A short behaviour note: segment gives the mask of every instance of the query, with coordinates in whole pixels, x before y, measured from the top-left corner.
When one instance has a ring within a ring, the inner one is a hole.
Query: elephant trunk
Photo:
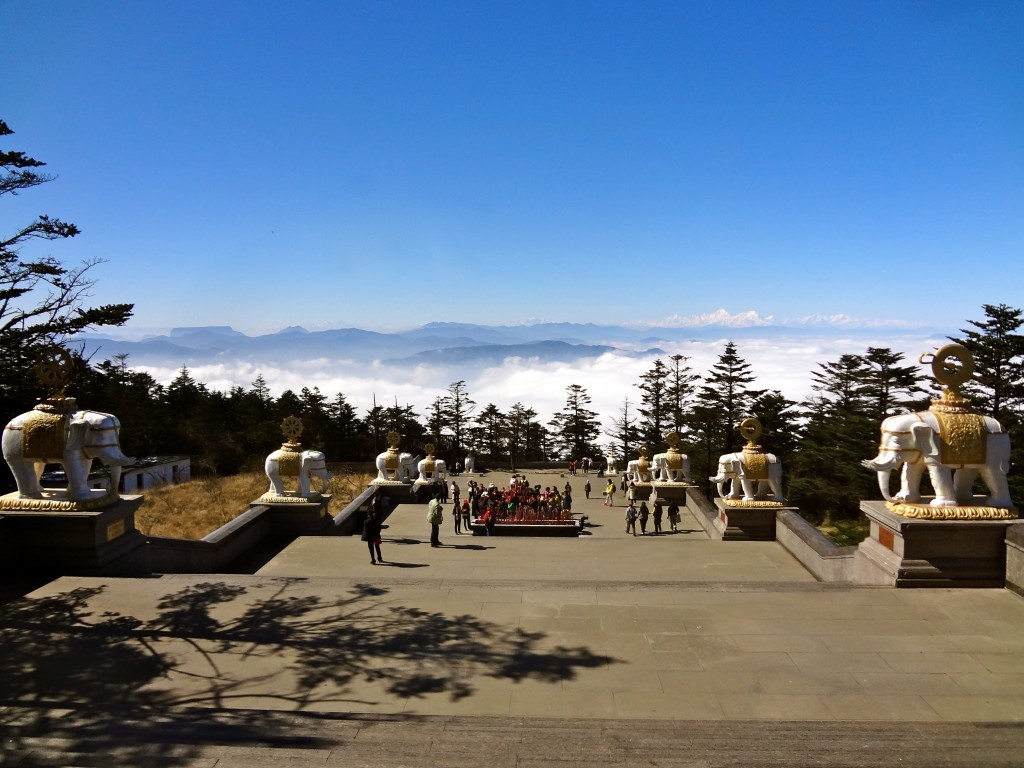
[[[878,471],[877,475],[879,487],[883,497],[887,501],[893,501],[889,486],[890,482],[890,471],[887,470],[883,471]]]
[[[92,450],[87,449],[87,454],[91,454],[93,458],[99,459],[104,464],[114,467],[123,467],[135,463],[135,457],[128,457],[123,454],[119,446],[115,445],[106,445],[104,446],[99,446]]]
[[[900,454],[896,452],[880,452],[877,456],[869,460],[862,460],[862,466],[876,472],[889,472],[898,468],[902,463]]]

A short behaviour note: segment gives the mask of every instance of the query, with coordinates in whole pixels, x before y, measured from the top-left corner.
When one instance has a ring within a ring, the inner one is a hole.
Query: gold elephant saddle
[[[940,450],[940,460],[942,464],[956,465],[961,464],[984,464],[986,459],[987,435],[984,418],[979,414],[933,412],[939,424]]]
[[[743,458],[747,480],[767,480],[769,477],[768,467],[769,463],[767,454],[760,450],[749,450],[744,447],[743,454]]]
[[[52,413],[36,410],[31,412],[22,423],[23,441],[23,456],[27,459],[59,459],[63,456],[68,434],[68,414]]]
[[[282,449],[279,454],[278,463],[279,472],[282,476],[293,477],[299,475],[301,466],[301,453],[293,451],[287,451]]]

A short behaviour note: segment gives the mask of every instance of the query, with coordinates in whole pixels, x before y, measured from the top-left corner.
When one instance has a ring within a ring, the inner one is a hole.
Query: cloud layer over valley
[[[784,328],[760,325],[741,327],[704,326],[670,334],[669,329],[552,324],[495,327],[438,323],[390,335],[351,328],[311,333],[297,327],[266,336],[249,337],[226,328],[177,329],[167,336],[132,342],[94,335],[79,342],[95,363],[125,353],[129,367],[147,372],[165,385],[186,365],[194,379],[213,389],[249,388],[261,374],[275,397],[287,389],[317,388],[330,399],[340,391],[362,416],[373,404],[410,406],[422,417],[431,403],[455,381],[466,380],[469,396],[481,407],[493,402],[501,411],[518,402],[535,409],[543,422],[564,406],[566,386],[577,383],[586,388],[605,424],[618,415],[625,399],[637,405],[641,394],[635,385],[656,359],[682,354],[696,373],[705,374],[731,339],[757,379],[755,387],[780,390],[788,399],[801,400],[811,394],[812,370],[847,353],[862,354],[869,347],[890,347],[911,361],[945,342],[945,334],[936,330]]]

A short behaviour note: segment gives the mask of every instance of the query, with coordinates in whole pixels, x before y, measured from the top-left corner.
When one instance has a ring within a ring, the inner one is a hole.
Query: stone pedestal
[[[891,512],[882,501],[861,502],[861,509],[870,521],[870,537],[859,545],[855,565],[855,578],[858,583],[887,585],[899,587],[1004,587],[1006,572],[1006,530],[1015,520],[931,520],[910,518]]]
[[[35,573],[39,572],[84,575],[141,575],[149,572],[149,559],[145,537],[135,529],[135,514],[143,501],[143,496],[123,496],[108,507],[92,511],[72,511],[4,509],[0,514],[0,570],[8,572]],[[9,494],[5,499],[17,498],[17,494]]]
[[[635,502],[638,507],[641,502],[649,502],[652,488],[653,487],[651,482],[637,482],[635,485]],[[627,485],[627,490],[622,494],[624,499],[628,499],[628,483]],[[617,492],[619,492],[618,483],[616,487]]]
[[[687,488],[693,488],[696,486],[689,486],[683,483],[665,483],[657,481],[651,484],[651,488],[657,491],[658,498],[667,509],[667,506],[674,502],[682,509],[686,504],[686,492]],[[638,493],[637,501],[649,501],[649,497],[650,493],[648,491],[648,496],[641,499]]]
[[[265,496],[250,503],[250,507],[263,506],[269,507],[273,514],[273,527],[275,532],[296,535],[315,535],[327,531],[333,524],[332,518],[328,515],[328,509],[332,496],[324,493],[319,499],[304,499],[284,497],[270,498]]]
[[[776,537],[776,514],[781,511],[790,510],[796,511],[795,507],[777,506],[728,506],[723,498],[716,498],[714,501],[718,514],[717,518],[713,521],[714,528],[720,533],[723,540],[752,541],[774,541]]]

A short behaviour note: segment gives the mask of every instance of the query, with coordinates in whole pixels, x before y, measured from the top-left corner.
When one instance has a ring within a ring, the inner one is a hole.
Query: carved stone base
[[[899,587],[1003,587],[1005,583],[1006,548],[1005,543],[1006,530],[1013,520],[939,520],[912,518],[893,513],[883,501],[861,502],[861,509],[871,522],[870,537],[860,544],[855,564],[855,576],[858,583],[891,585]]]
[[[18,493],[12,493],[0,497],[0,510],[23,511],[95,511],[117,503],[121,498],[116,489],[109,490],[103,489],[91,490],[88,498],[76,500],[67,500],[65,491],[52,491],[44,490],[41,499],[21,498]]]
[[[125,496],[99,510],[20,509],[5,509],[0,520],[0,569],[9,572],[90,575],[136,575],[150,572],[145,537],[135,529],[135,514],[143,501],[143,496]],[[9,494],[5,500],[17,494]]]
[[[774,502],[766,505],[753,502],[753,506],[740,506],[721,498],[715,498],[715,505],[719,515],[713,522],[715,529],[721,533],[723,540],[759,541],[774,541],[776,537],[776,514],[781,511],[797,509]]]
[[[927,503],[891,502],[886,502],[887,509],[901,516],[920,519],[945,520],[1004,520],[1015,519],[1019,516],[1015,508],[1010,509],[978,505],[962,506],[950,506],[934,507]]]
[[[332,518],[327,514],[332,495],[325,494],[316,499],[293,496],[275,496],[266,493],[261,498],[251,503],[249,507],[266,506],[273,510],[273,527],[275,532],[297,535],[314,535],[326,531],[332,525]]]
[[[301,496],[286,492],[282,495],[269,492],[262,495],[255,503],[271,505],[277,504],[308,503],[319,504],[323,498],[322,494],[316,493],[311,494],[308,496]]]

